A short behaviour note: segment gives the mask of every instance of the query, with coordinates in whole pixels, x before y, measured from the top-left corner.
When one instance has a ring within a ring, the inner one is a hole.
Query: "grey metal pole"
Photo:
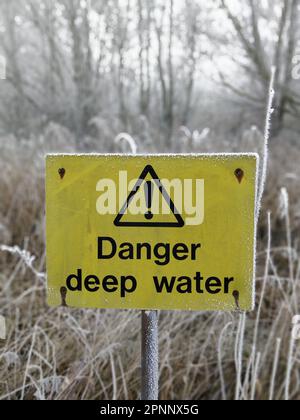
[[[142,367],[141,376],[141,400],[149,401],[152,400],[158,400],[158,384],[159,380],[158,363],[158,311],[142,311],[141,318],[141,369]]]

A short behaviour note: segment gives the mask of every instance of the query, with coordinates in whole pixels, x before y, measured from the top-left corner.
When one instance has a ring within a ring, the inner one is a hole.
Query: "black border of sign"
[[[171,228],[181,228],[185,226],[185,223],[182,217],[177,210],[172,200],[166,190],[162,184],[160,179],[155,171],[151,165],[147,165],[144,169],[131,193],[129,195],[125,203],[117,216],[114,221],[114,225],[118,227],[148,227]],[[177,222],[122,222],[122,219],[126,211],[132,200],[135,195],[139,190],[143,181],[144,181],[148,174],[150,174],[169,206],[177,221]]]

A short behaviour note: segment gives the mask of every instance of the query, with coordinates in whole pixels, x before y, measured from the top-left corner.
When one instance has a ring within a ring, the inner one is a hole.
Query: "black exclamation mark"
[[[148,210],[145,214],[146,221],[147,220],[152,220],[153,218],[153,214],[151,210],[152,206],[153,192],[153,185],[151,181],[147,181],[145,184],[145,191],[146,203]]]

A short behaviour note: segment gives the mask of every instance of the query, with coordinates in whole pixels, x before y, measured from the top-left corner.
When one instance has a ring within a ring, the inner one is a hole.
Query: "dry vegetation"
[[[121,311],[49,309],[45,302],[44,191],[44,153],[51,150],[65,151],[67,133],[53,126],[40,138],[17,143],[14,138],[1,138],[0,231],[0,244],[20,247],[8,249],[3,246],[0,255],[0,314],[5,316],[7,323],[7,340],[0,342],[0,399],[119,399],[124,398],[135,399],[139,397],[140,381],[139,312]],[[254,313],[244,314],[160,312],[160,397],[174,399],[296,399],[300,399],[299,356],[299,343],[291,339],[292,317],[300,312],[299,283],[300,277],[299,238],[299,167],[290,163],[300,161],[300,151],[289,142],[286,143],[284,155],[279,145],[281,139],[273,139],[271,146],[272,150],[269,183],[260,222],[257,285],[257,307]],[[226,147],[216,140],[208,142],[216,151]],[[76,150],[76,146],[68,136],[68,150]],[[185,146],[187,151],[198,147],[189,143]],[[92,144],[93,150],[104,151],[96,144]],[[268,221],[268,208],[271,212],[271,230]],[[210,149],[204,141],[200,149]]]

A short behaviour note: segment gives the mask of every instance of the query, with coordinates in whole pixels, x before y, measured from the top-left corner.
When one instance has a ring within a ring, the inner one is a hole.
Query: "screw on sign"
[[[48,273],[48,303],[52,306],[113,309],[142,309],[142,383],[141,398],[147,400],[158,400],[158,310],[211,311],[249,311],[254,307],[255,217],[257,186],[257,154],[228,154],[223,155],[167,155],[145,156],[93,155],[48,155],[46,167],[47,269]]]

